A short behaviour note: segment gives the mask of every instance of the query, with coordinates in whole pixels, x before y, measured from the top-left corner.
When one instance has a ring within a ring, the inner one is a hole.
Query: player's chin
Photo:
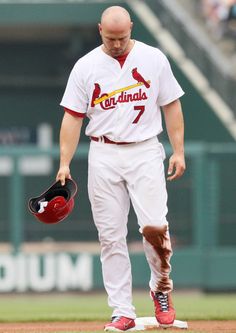
[[[111,53],[113,57],[118,57],[122,55],[123,55],[124,52],[123,49],[119,49],[117,50],[111,50]]]

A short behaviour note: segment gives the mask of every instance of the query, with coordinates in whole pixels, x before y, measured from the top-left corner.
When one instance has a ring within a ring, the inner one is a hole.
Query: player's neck
[[[134,46],[135,42],[135,40],[131,39],[126,50],[125,51],[123,55],[127,54],[131,51]]]
[[[116,58],[121,57],[127,56],[130,52],[134,46],[135,42],[136,41],[131,39],[129,42],[129,43],[127,47],[124,51],[123,54],[118,55],[120,56],[115,57],[111,54],[110,54],[109,50],[106,49],[104,45],[105,44],[102,44],[102,48],[103,52],[112,57],[116,59]]]

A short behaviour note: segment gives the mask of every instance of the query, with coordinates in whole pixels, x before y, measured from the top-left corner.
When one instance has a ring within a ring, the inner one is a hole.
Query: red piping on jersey
[[[73,116],[81,118],[85,118],[86,116],[86,114],[85,113],[81,113],[71,110],[67,108],[64,108],[64,111],[72,115]]]

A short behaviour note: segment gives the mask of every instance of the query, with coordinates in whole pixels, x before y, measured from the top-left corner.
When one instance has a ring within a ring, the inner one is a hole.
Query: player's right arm
[[[64,186],[66,178],[71,178],[70,171],[70,163],[73,157],[79,142],[82,124],[84,118],[75,116],[67,112],[65,112],[62,122],[60,132],[60,164],[58,172],[56,178],[57,182],[59,179]]]

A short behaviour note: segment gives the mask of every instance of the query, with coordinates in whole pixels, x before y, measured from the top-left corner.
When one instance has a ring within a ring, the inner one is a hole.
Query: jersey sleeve
[[[64,108],[64,111],[68,113],[73,116],[81,118],[85,118],[86,114],[85,113],[81,113],[71,110],[67,108]]]
[[[184,95],[184,92],[174,76],[169,62],[166,56],[164,56],[164,60],[163,67],[160,73],[159,80],[159,87],[158,102],[159,106],[163,106],[168,104],[179,98],[183,95]]]
[[[75,65],[70,74],[66,87],[63,97],[61,101],[60,105],[64,107],[64,109],[68,109],[72,111],[77,112],[80,114],[86,114],[87,110],[88,103],[88,99],[84,84],[83,83],[83,75],[82,71],[79,70],[78,66]]]

